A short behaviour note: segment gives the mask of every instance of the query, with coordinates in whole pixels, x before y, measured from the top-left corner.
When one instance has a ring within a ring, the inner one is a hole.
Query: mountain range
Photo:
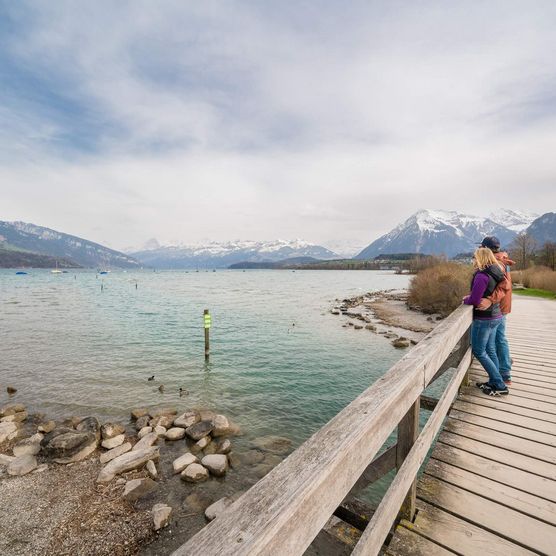
[[[179,245],[175,246],[160,246],[156,240],[151,239],[148,243],[149,248],[130,253],[130,255],[145,265],[161,269],[196,268],[226,268],[232,265],[245,262],[254,263],[272,263],[288,259],[303,257],[310,257],[314,259],[332,259],[339,258],[337,254],[323,247],[299,239],[290,241],[283,240],[267,241],[237,241],[221,243],[217,242],[212,242],[206,245],[196,246]]]
[[[142,265],[136,260],[125,254],[81,238],[36,225],[22,222],[10,222],[0,221],[0,248],[3,254],[0,260],[0,266],[14,266],[15,256],[15,252],[47,256],[51,257],[51,260],[19,256],[20,261],[15,266],[54,266],[59,258],[59,266],[79,266],[93,268],[138,268]]]
[[[355,258],[360,259],[371,259],[383,254],[405,253],[410,252],[414,253],[441,254],[452,257],[460,253],[472,252],[480,241],[486,236],[493,235],[500,239],[502,246],[508,246],[518,232],[526,230],[538,215],[517,211],[503,210],[488,217],[471,216],[454,211],[424,209],[417,212],[386,234],[374,241],[359,253]]]

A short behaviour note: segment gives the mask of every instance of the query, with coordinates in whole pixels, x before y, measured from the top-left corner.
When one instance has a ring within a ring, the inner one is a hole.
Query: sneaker
[[[501,396],[508,395],[509,393],[508,387],[502,390],[498,390],[491,387],[486,387],[482,389],[483,393],[489,396]]]
[[[489,382],[477,382],[476,385],[479,389],[483,390],[486,388],[491,388],[491,386]]]

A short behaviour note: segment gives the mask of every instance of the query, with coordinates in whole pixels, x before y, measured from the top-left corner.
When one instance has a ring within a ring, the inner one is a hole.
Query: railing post
[[[420,398],[418,398],[400,422],[398,426],[396,461],[396,467],[399,470],[419,435],[419,426]],[[409,521],[413,520],[416,508],[416,489],[417,479],[415,479],[412,484],[408,492],[400,510],[400,517]]]
[[[461,356],[460,361],[465,355],[471,344],[471,328],[468,328],[461,338],[460,343],[460,349],[459,351]],[[470,371],[469,367],[464,376],[461,384],[459,390],[461,393],[461,389],[470,385],[470,381],[469,376]]]

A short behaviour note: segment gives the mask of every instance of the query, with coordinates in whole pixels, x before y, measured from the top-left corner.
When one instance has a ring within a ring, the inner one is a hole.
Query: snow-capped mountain
[[[539,217],[539,215],[531,212],[506,209],[501,209],[501,210],[494,212],[489,215],[489,219],[513,231],[518,233],[525,230],[533,221]]]
[[[140,268],[139,262],[126,254],[108,248],[101,245],[84,239],[47,228],[24,222],[10,222],[0,221],[0,244],[34,253],[72,261],[82,266],[93,268],[97,267],[114,268]]]
[[[335,253],[321,246],[315,245],[299,239],[291,241],[280,240],[270,241],[249,241],[211,242],[205,245],[190,245],[162,246],[157,248],[145,249],[130,254],[146,265],[158,268],[176,269],[181,268],[226,268],[232,264],[243,262],[273,262],[296,257],[312,257],[318,259],[333,259],[339,257]]]
[[[472,252],[484,236],[495,235],[500,239],[502,246],[506,245],[515,237],[515,232],[499,224],[488,218],[467,215],[453,211],[434,210],[427,209],[419,211],[385,235],[376,240],[357,255],[356,259],[369,259],[381,254],[408,253],[442,254],[451,257],[459,253]]]
[[[526,232],[534,238],[537,243],[537,247],[541,247],[545,242],[556,242],[556,212],[550,212],[545,214],[534,220],[532,224],[527,228]]]

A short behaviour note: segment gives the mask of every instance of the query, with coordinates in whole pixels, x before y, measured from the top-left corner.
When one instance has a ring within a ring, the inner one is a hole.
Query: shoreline
[[[408,290],[404,289],[392,289],[372,292],[341,300],[337,299],[335,304],[331,311],[333,315],[347,317],[348,321],[343,321],[342,327],[352,327],[356,330],[367,330],[391,340],[393,346],[399,348],[406,348],[417,343],[430,332],[442,318],[439,314],[428,315],[418,310],[409,308],[407,304]]]

